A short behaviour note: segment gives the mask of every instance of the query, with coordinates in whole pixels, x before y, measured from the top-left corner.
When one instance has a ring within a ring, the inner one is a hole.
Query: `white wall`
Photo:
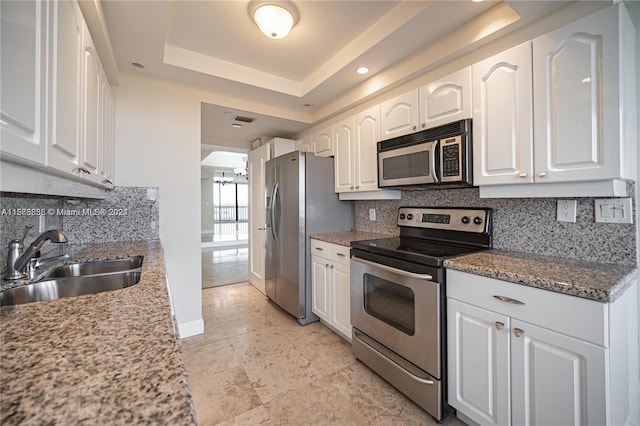
[[[158,186],[160,193],[160,236],[164,250],[171,296],[181,337],[203,333],[204,329],[202,314],[200,231],[200,105],[202,98],[200,91],[167,81],[133,74],[121,74],[120,87],[114,87],[116,103],[116,185],[121,186]]]

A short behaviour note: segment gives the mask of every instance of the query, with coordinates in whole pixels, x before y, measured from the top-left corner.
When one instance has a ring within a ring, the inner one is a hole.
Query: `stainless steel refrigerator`
[[[275,158],[267,162],[265,170],[267,235],[266,242],[265,288],[268,298],[295,317],[302,325],[319,320],[312,312],[310,235],[316,233],[352,230],[353,221],[352,203],[348,201],[340,201],[334,187],[334,178],[333,157],[318,157],[310,153],[295,151]]]

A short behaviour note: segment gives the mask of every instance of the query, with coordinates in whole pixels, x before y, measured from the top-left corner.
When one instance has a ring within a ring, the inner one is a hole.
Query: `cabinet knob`
[[[326,269],[328,266],[329,268],[329,264],[325,264]]]
[[[521,178],[524,178],[528,176],[528,173],[524,172],[522,174],[521,172],[518,176]]]
[[[330,269],[333,269],[334,267],[334,265],[330,265]]]
[[[516,337],[520,337],[524,334],[524,330],[518,328],[514,328],[514,334]]]
[[[352,186],[349,188],[353,190],[354,188],[354,186]]]
[[[359,187],[361,186],[357,185],[356,184],[355,189],[359,189]]]
[[[415,131],[416,129],[417,131],[417,126],[414,125],[414,127],[413,125],[411,129]]]
[[[536,175],[538,175],[538,177],[544,177],[548,174],[547,173],[546,171],[542,171],[544,172],[540,172]]]
[[[497,330],[502,330],[504,327],[504,323],[500,322],[495,322],[495,326]]]
[[[421,126],[422,128],[426,128],[426,123],[422,123]]]

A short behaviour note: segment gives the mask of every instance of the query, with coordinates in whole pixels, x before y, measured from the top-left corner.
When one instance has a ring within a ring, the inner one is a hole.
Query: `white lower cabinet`
[[[328,326],[351,342],[350,299],[350,266],[349,247],[311,239],[312,257],[312,311]]]
[[[593,425],[622,424],[634,415],[638,395],[631,392],[638,375],[637,340],[628,337],[637,323],[637,289],[635,285],[612,305],[455,271],[447,270],[448,379],[448,403],[464,416],[481,425]],[[622,378],[616,371],[628,371]]]

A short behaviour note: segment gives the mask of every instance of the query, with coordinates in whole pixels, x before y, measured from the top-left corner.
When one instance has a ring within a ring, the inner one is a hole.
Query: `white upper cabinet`
[[[563,182],[610,179],[631,177],[631,160],[634,153],[625,149],[634,149],[638,142],[630,136],[635,123],[629,126],[625,121],[638,118],[626,117],[636,109],[629,106],[636,90],[634,83],[635,57],[637,53],[633,48],[634,29],[623,3],[619,3],[538,38],[533,43],[535,170],[537,180],[548,182]]]
[[[314,153],[318,156],[328,157],[334,155],[333,135],[333,126],[329,126],[313,134]]]
[[[313,137],[313,135],[309,135],[297,141],[296,142],[296,149],[302,152],[314,152]]]
[[[52,10],[50,21],[52,35],[50,49],[50,93],[48,109],[49,117],[47,165],[55,169],[78,176],[81,163],[81,151],[82,137],[81,128],[82,118],[83,30],[84,22],[79,8],[76,2],[70,1],[48,3]]]
[[[334,163],[335,179],[335,191],[340,194],[340,200],[389,199],[399,199],[402,191],[394,190],[382,190],[378,188],[377,163],[377,143],[380,139],[380,106],[376,105],[350,118],[334,124],[334,139],[335,159]]]
[[[446,124],[455,121],[470,118],[472,117],[472,104],[471,97],[472,93],[471,72],[471,67],[467,67],[420,88],[419,95],[420,130],[424,130]]]
[[[115,102],[111,88],[103,72],[101,78],[101,122],[102,144],[100,162],[100,183],[108,187],[113,187],[115,184]]]
[[[30,163],[40,165],[45,165],[46,146],[45,111],[44,104],[46,100],[46,10],[48,3],[37,1],[1,1],[0,5],[1,79],[2,95],[0,99],[0,121],[1,125],[0,148],[3,157],[23,159]]]
[[[354,166],[356,161],[354,157],[355,145],[355,124],[354,116],[338,123],[334,124],[334,149],[335,157],[334,161],[335,183],[335,192],[347,192],[356,190]]]
[[[355,134],[353,149],[355,186],[357,191],[374,191],[378,190],[377,158],[377,142],[380,141],[380,106],[375,106],[356,115],[354,120]]]
[[[531,42],[527,42],[473,65],[473,133],[474,185],[482,185],[530,183],[534,182],[533,173],[532,91],[532,53]]]
[[[384,102],[381,105],[381,121],[380,134],[381,140],[384,140],[418,131],[418,110],[419,106],[417,89]]]
[[[84,72],[83,79],[84,84],[83,91],[83,134],[81,152],[81,162],[80,173],[82,178],[98,183],[100,182],[99,165],[103,139],[103,112],[101,95],[102,91],[102,67],[98,55],[87,28],[84,26],[83,68]]]

